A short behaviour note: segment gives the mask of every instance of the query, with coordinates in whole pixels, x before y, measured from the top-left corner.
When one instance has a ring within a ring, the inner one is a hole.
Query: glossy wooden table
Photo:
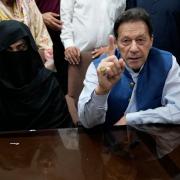
[[[101,127],[88,131],[81,128],[79,129],[68,129],[33,131],[22,132],[0,133],[0,180],[103,180],[139,180],[143,179],[148,180],[152,179],[153,180],[180,179],[180,126],[138,126],[134,128],[123,126],[114,128],[111,130],[106,130]]]

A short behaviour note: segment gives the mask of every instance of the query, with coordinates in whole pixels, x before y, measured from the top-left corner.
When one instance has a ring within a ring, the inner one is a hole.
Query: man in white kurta
[[[64,23],[61,35],[61,39],[64,45],[65,49],[65,56],[66,60],[68,60],[70,64],[78,64],[80,60],[80,51],[92,51],[92,56],[97,56],[104,52],[106,48],[104,48],[107,44],[108,40],[108,36],[112,33],[114,23],[119,14],[121,14],[125,9],[126,4],[126,0],[100,0],[102,1],[96,0],[61,0],[61,19]]]

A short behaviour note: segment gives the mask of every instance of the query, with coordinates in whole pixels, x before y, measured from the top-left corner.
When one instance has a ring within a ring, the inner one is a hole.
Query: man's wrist
[[[108,89],[106,89],[101,86],[97,86],[95,90],[96,95],[103,95],[108,94],[110,90]]]

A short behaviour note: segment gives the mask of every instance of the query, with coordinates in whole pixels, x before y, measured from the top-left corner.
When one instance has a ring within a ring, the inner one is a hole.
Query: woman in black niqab
[[[65,99],[60,86],[55,77],[53,72],[50,71],[45,68],[39,54],[34,40],[28,27],[22,23],[14,20],[10,20],[6,21],[1,21],[0,24],[0,131],[22,130],[37,129],[44,129],[55,128],[72,127],[72,122],[68,110]],[[18,51],[8,51],[8,47],[20,40],[25,41],[27,45],[27,49]]]

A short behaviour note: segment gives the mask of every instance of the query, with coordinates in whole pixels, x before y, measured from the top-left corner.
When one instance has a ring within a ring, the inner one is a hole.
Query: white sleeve
[[[161,100],[162,106],[154,109],[150,109],[143,111],[135,112],[126,114],[127,123],[130,124],[138,124],[157,123],[165,123],[180,124],[180,68],[176,61],[176,57],[173,57],[173,63],[166,80],[165,85],[163,89],[162,98]]]
[[[63,29],[62,27],[60,38],[61,36],[61,40],[63,43],[66,50],[67,47],[74,46],[73,33],[73,28],[72,23],[74,10],[74,6],[76,2],[76,0],[61,0],[60,10],[60,14],[62,22],[63,22]]]
[[[84,127],[89,128],[90,128],[96,125],[101,124],[105,122],[105,118],[107,109],[107,104],[108,94],[106,95],[96,95],[94,91],[98,84],[98,79],[96,69],[93,63],[91,63],[87,71],[85,80],[84,81],[84,87],[79,98],[78,105],[78,109],[79,117],[80,121]]]

